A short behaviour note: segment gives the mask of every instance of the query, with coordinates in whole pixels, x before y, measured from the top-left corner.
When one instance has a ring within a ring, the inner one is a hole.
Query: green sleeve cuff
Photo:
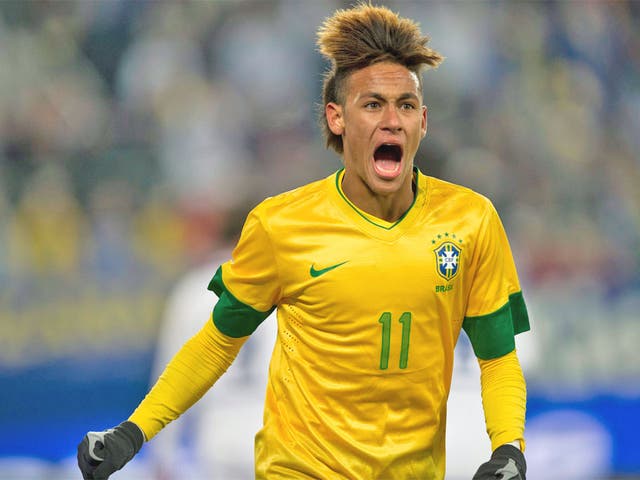
[[[475,355],[482,360],[487,360],[503,356],[515,349],[514,335],[530,330],[528,315],[522,292],[517,292],[510,295],[507,303],[496,311],[490,314],[464,318],[463,327],[471,342]]]
[[[213,313],[213,321],[218,330],[229,337],[238,338],[252,334],[255,330],[274,310],[275,306],[265,312],[259,311],[244,303],[237,299],[226,287],[222,278],[222,268],[219,267],[207,288],[215,293],[219,299],[214,308]]]

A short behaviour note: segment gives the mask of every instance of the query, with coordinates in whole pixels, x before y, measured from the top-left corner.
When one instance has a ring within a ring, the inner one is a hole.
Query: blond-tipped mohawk
[[[393,61],[412,69],[419,69],[425,66],[435,67],[444,59],[439,53],[426,46],[430,37],[421,35],[419,25],[410,19],[403,18],[385,7],[373,6],[366,3],[359,3],[356,7],[346,10],[339,10],[324,22],[318,31],[317,44],[321,53],[331,62],[333,69],[344,69],[348,70],[362,68],[381,61]]]
[[[323,87],[323,105],[333,102],[342,103],[343,84],[347,76],[353,71],[380,62],[388,61],[400,64],[417,74],[421,85],[420,71],[427,67],[436,67],[443,61],[443,57],[436,51],[426,46],[430,38],[422,35],[418,24],[410,19],[403,18],[385,7],[371,5],[370,3],[361,2],[354,7],[346,10],[339,10],[322,24],[318,31],[317,43],[319,50],[330,62],[331,66],[325,75]],[[320,122],[327,147],[332,148],[340,155],[343,151],[342,137],[332,133],[328,126],[325,113],[323,109]]]

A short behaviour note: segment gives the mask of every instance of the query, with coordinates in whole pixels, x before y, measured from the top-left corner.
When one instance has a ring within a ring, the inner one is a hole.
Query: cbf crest
[[[447,281],[455,277],[459,270],[461,250],[455,243],[448,241],[443,243],[438,247],[434,251],[436,258],[436,266],[438,274]]]

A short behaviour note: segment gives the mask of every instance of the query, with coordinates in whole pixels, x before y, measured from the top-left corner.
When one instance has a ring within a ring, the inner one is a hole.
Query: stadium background
[[[331,173],[340,162],[323,147],[315,121],[324,64],[314,45],[314,29],[334,8],[350,5],[340,1],[5,1],[0,2],[0,413],[0,478],[69,478],[77,443],[88,428],[105,428],[125,418],[147,389],[164,299],[180,275],[205,261],[223,243],[224,231],[249,207],[264,197]],[[594,461],[593,478],[640,478],[637,434],[640,423],[640,2],[388,1],[386,5],[419,21],[447,60],[436,72],[426,74],[425,95],[429,110],[429,132],[416,161],[425,172],[472,187],[492,198],[510,236],[534,327],[524,364],[529,386],[528,424],[538,443],[538,460],[546,465]]]

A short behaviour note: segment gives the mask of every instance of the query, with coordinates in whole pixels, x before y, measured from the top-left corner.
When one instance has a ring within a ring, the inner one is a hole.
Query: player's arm
[[[169,363],[154,386],[128,420],[139,426],[144,433],[147,441],[154,436],[165,426],[183,413],[205,394],[222,374],[226,371],[237,355],[241,347],[248,337],[233,338],[222,334],[210,319],[198,333],[187,342]]]
[[[524,480],[526,472],[526,461],[523,453],[525,444],[524,439],[525,414],[526,410],[526,383],[515,350],[503,356],[488,360],[478,359],[481,372],[481,391],[487,431],[490,437],[493,452],[490,460],[481,466],[473,477],[474,480],[489,480],[501,478],[511,478],[515,480]]]
[[[84,479],[102,480],[108,478],[113,472],[122,468],[140,449],[145,440],[149,440],[171,421],[176,419],[202,397],[227,369],[248,337],[233,338],[222,334],[210,319],[197,334],[188,341],[184,345],[168,364],[158,380],[127,421],[112,429],[102,432],[88,432],[78,447],[78,463]]]
[[[216,293],[219,299],[214,308],[212,318],[199,333],[192,337],[172,359],[154,386],[128,420],[114,429],[103,432],[100,440],[88,433],[78,447],[78,463],[85,479],[107,479],[110,474],[124,466],[137,452],[145,440],[149,440],[171,421],[177,418],[199,399],[228,368],[249,336],[274,309],[281,290],[272,242],[262,219],[260,205],[248,215],[239,242],[232,255],[233,260],[220,267],[207,287]]]
[[[506,233],[496,210],[490,202],[486,201],[477,233],[476,247],[472,254],[470,268],[473,280],[463,327],[469,338],[480,364],[482,396],[486,424],[493,451],[491,459],[480,467],[473,479],[478,480],[504,479],[524,480],[526,468],[523,452],[526,399],[526,388],[524,378],[515,350],[515,335],[530,330],[528,314],[519,283],[515,265]]]

